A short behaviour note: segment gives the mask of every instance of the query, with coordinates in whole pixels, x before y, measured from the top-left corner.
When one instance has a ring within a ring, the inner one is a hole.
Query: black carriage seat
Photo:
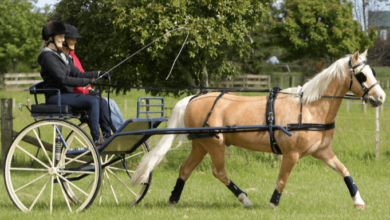
[[[38,103],[37,94],[45,94],[45,92],[49,91],[53,91],[53,89],[45,89],[41,86],[43,86],[43,81],[30,86],[29,90],[30,94],[34,95],[35,100],[36,104],[35,105],[31,105],[31,114],[33,117],[44,118],[72,118],[83,119],[87,117],[86,112],[83,110],[77,110],[68,105],[63,105],[60,103],[54,104]],[[58,89],[58,93],[60,93]]]

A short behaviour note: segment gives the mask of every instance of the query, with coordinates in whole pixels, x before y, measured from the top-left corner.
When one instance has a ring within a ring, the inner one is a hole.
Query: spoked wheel
[[[106,202],[111,204],[115,201],[118,205],[121,203],[130,203],[130,205],[138,204],[145,196],[151,183],[152,177],[152,171],[149,176],[148,181],[138,186],[132,186],[130,183],[133,175],[140,161],[150,150],[149,145],[145,142],[130,154],[122,155],[101,155],[102,173],[102,184],[100,188],[99,203]],[[69,188],[67,183],[63,183],[66,192],[68,196],[72,201],[77,202],[77,198],[71,188]],[[88,128],[87,123],[83,123],[78,126],[82,129]],[[74,139],[74,134],[70,133],[66,140]],[[85,163],[88,161],[79,160],[80,163]]]
[[[149,145],[145,142],[135,150],[132,154],[120,155],[102,155],[102,172],[103,178],[101,187],[100,192],[99,204],[101,204],[103,196],[108,198],[109,203],[113,198],[118,205],[121,202],[130,203],[130,205],[136,205],[143,199],[146,194],[151,183],[152,177],[152,171],[150,174],[147,182],[137,186],[132,186],[130,183],[133,175],[138,165],[141,160],[150,150]],[[107,195],[108,194],[112,194],[112,197]]]
[[[29,211],[34,208],[40,210],[48,209],[52,212],[53,208],[56,209],[67,208],[71,211],[79,212],[89,207],[95,198],[99,189],[101,181],[101,165],[99,155],[92,141],[84,131],[72,123],[62,120],[46,120],[46,119],[31,124],[25,128],[16,136],[7,153],[4,169],[4,181],[9,195],[16,207],[23,211]],[[69,201],[65,191],[70,190],[77,199],[76,202]],[[73,137],[65,141],[65,137],[72,133]],[[35,155],[38,147],[42,148],[36,157]],[[42,135],[39,136],[37,131],[38,127]]]

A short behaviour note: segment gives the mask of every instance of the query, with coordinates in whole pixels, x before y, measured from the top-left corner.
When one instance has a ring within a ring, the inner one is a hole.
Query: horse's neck
[[[337,113],[341,105],[342,101],[342,99],[338,98],[322,98],[308,105],[315,108],[316,110],[312,112],[319,115],[315,116],[321,118],[326,123],[330,123],[334,121],[337,115]],[[343,97],[348,91],[348,90],[345,85],[345,80],[347,80],[347,78],[341,80],[337,77],[335,77],[329,84],[328,88],[324,94],[324,96],[339,96]]]

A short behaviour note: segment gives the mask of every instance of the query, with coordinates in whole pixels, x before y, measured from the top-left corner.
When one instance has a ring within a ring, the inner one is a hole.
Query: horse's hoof
[[[355,205],[355,207],[356,209],[365,210],[365,205]]]
[[[275,204],[270,202],[269,205],[270,208],[275,210],[275,208],[276,210],[278,206]]]
[[[253,207],[253,204],[245,194],[246,193],[241,193],[238,197],[238,199],[241,203],[242,201],[242,206],[246,208]]]
[[[176,207],[174,206],[178,203],[173,202],[169,200],[168,199],[168,203],[169,207]]]

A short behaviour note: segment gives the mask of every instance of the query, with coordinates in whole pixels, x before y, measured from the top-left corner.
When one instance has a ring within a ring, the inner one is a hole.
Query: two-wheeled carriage
[[[208,152],[213,163],[213,175],[228,187],[246,207],[254,206],[245,193],[228,178],[224,166],[224,152],[225,146],[233,145],[251,150],[283,154],[283,159],[276,187],[270,201],[270,206],[274,208],[278,206],[282,193],[292,169],[300,158],[311,155],[321,160],[340,174],[346,184],[356,208],[365,208],[365,204],[348,170],[336,157],[331,147],[334,133],[336,115],[343,99],[365,100],[375,107],[383,105],[386,95],[375,78],[375,71],[366,64],[366,50],[361,56],[358,51],[354,54],[340,59],[317,75],[303,86],[280,91],[280,88],[272,88],[268,97],[244,97],[220,92],[200,96],[191,101],[192,97],[187,97],[178,102],[172,112],[171,118],[166,129],[156,129],[160,123],[167,120],[164,116],[164,98],[150,98],[161,100],[161,104],[152,104],[148,107],[161,107],[161,111],[153,111],[149,113],[162,113],[160,118],[140,119],[140,98],[138,101],[137,118],[127,120],[107,142],[98,148],[81,128],[65,120],[67,119],[80,118],[82,114],[58,103],[58,105],[35,105],[32,110],[32,117],[43,119],[28,126],[20,132],[11,145],[7,154],[4,169],[5,184],[11,199],[18,208],[24,211],[31,210],[37,204],[51,209],[65,204],[72,210],[80,211],[88,207],[94,200],[105,178],[109,184],[115,198],[117,198],[112,182],[115,177],[134,197],[133,204],[138,202],[144,197],[151,180],[151,173],[171,147],[177,134],[188,134],[193,141],[191,153],[180,169],[179,177],[169,200],[172,205],[179,201],[185,182],[196,167]],[[165,135],[149,153],[145,142],[150,136],[159,134]],[[37,147],[26,144],[22,141],[36,142],[42,151],[34,155]],[[130,178],[132,183],[140,188],[133,190],[122,178]],[[358,97],[345,96],[350,91]],[[38,90],[33,88],[31,92],[35,95]],[[130,168],[137,168],[134,175]],[[290,138],[285,138],[291,135],[290,131],[295,134]],[[53,197],[62,197],[60,201]],[[121,162],[123,167],[116,166]]]

